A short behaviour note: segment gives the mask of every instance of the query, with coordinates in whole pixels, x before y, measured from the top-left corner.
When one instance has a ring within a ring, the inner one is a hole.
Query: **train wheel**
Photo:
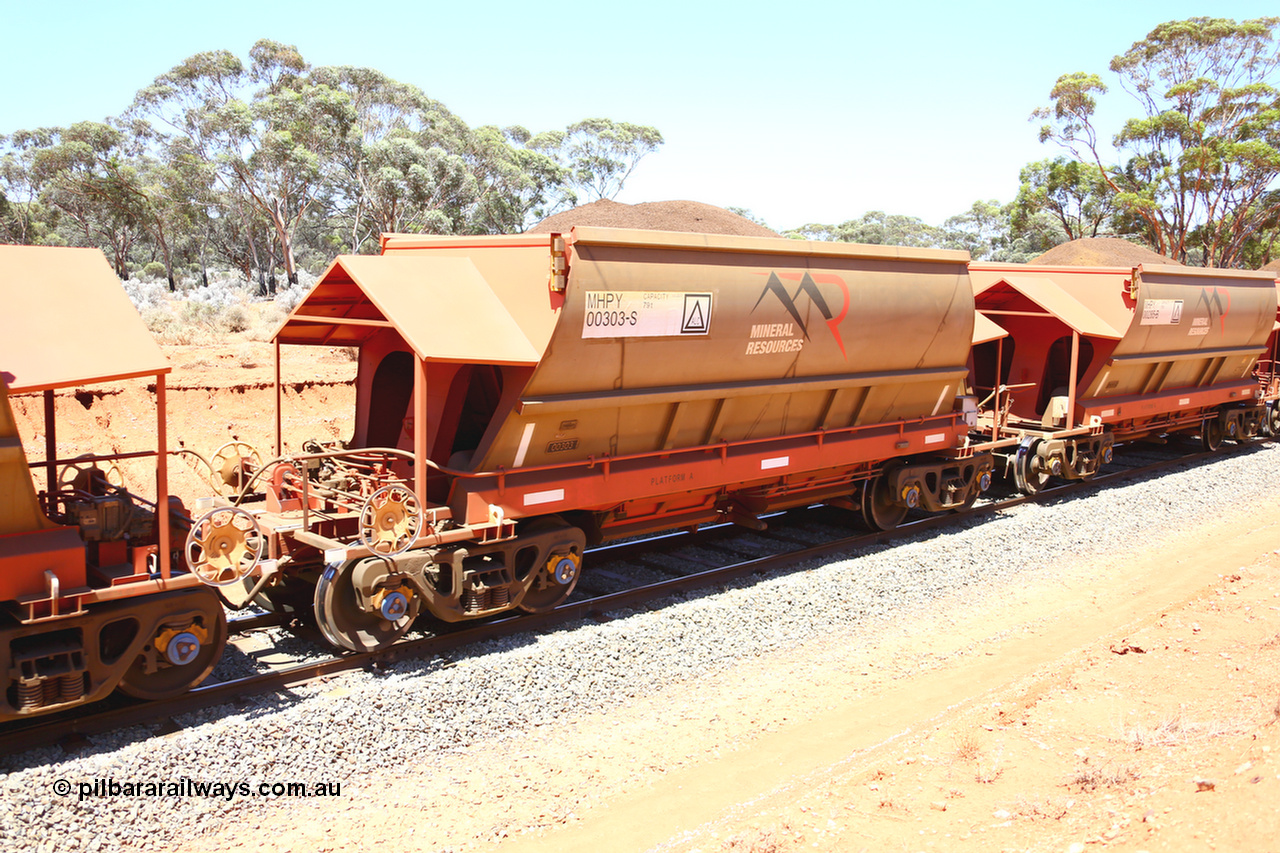
[[[1036,452],[1041,441],[1030,439],[1020,444],[1016,456],[1014,466],[1015,482],[1020,491],[1028,495],[1038,494],[1047,486],[1053,474]]]
[[[565,601],[575,588],[581,573],[582,553],[576,544],[564,549],[557,549],[563,553],[553,553],[539,569],[536,577],[517,607],[524,612],[539,613],[550,611]],[[543,519],[533,522],[525,532],[541,532],[552,529],[571,530],[570,526],[558,518]]]
[[[1280,437],[1280,407],[1273,403],[1267,406],[1263,424],[1265,434],[1274,437]]]
[[[1221,447],[1224,436],[1221,421],[1217,416],[1204,418],[1201,431],[1201,442],[1203,449],[1207,452],[1217,452]]]
[[[228,637],[227,623],[221,602],[213,592],[200,591],[194,594],[174,600],[199,609],[199,617],[185,625],[180,624],[163,627],[153,640],[152,660],[140,655],[123,675],[119,687],[122,692],[135,698],[154,701],[176,697],[197,686],[206,678],[220,659]]]
[[[906,517],[909,508],[894,501],[890,484],[892,469],[886,469],[880,475],[864,484],[861,491],[861,511],[864,522],[872,531],[886,531],[896,528]]]
[[[362,561],[350,561],[339,566],[326,568],[316,585],[314,595],[314,613],[317,625],[324,636],[334,646],[358,652],[376,651],[388,647],[401,638],[413,624],[417,611],[417,604],[406,599],[403,607],[396,607],[397,598],[385,610],[398,616],[394,619],[384,618],[383,611],[369,612],[360,607],[353,582],[354,571]]]

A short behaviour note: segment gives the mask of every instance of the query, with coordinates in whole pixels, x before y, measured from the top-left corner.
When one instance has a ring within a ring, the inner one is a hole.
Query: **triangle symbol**
[[[686,330],[701,330],[705,329],[705,320],[702,314],[701,301],[695,300],[692,311],[687,320],[685,326]]]

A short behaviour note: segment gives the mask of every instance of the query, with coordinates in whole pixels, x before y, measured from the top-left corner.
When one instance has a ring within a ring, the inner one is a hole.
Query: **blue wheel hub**
[[[577,571],[577,564],[572,558],[565,556],[560,559],[556,564],[552,573],[556,582],[562,585],[566,585],[571,582],[575,578]]]
[[[408,607],[408,597],[401,592],[397,591],[388,594],[384,597],[379,608],[382,618],[391,622],[396,622],[406,615]]]
[[[173,665],[180,666],[190,663],[195,660],[201,650],[201,644],[199,640],[193,633],[185,631],[173,636],[169,641],[164,651],[166,659]]]

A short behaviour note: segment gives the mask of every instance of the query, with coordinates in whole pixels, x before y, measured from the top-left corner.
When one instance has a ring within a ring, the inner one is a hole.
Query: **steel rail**
[[[584,620],[609,621],[608,611],[636,608],[676,593],[702,589],[745,576],[781,570],[797,563],[951,526],[963,521],[979,519],[1025,503],[1043,503],[1160,471],[1181,464],[1194,464],[1224,458],[1222,451],[1185,454],[1103,474],[1089,480],[1061,483],[1033,495],[1014,495],[958,512],[936,514],[906,522],[893,530],[858,534],[765,556],[761,556],[563,604],[544,614],[515,614],[416,639],[404,640],[384,650],[364,653],[345,653],[331,658],[215,684],[203,685],[173,699],[115,705],[84,714],[84,707],[4,725],[0,732],[0,756],[61,743],[70,752],[90,737],[133,726],[161,723],[163,732],[181,729],[172,717],[220,705],[241,702],[252,696],[284,691],[349,670],[384,666],[397,661],[437,656],[480,642]],[[640,540],[603,546],[588,553],[623,553],[651,549],[657,542],[699,544],[696,533],[668,533]],[[275,613],[232,621],[242,631],[284,621]],[[724,534],[735,527],[728,523],[704,528],[698,532]]]

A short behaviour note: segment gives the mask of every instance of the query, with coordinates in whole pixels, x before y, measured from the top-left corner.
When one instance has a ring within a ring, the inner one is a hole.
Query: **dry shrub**
[[[1132,750],[1139,751],[1151,747],[1166,747],[1182,745],[1195,740],[1242,733],[1247,729],[1242,723],[1218,720],[1207,723],[1197,723],[1186,720],[1180,710],[1178,713],[1164,718],[1153,726],[1136,726],[1123,731],[1123,739]]]
[[[955,758],[961,761],[971,761],[976,760],[981,751],[977,738],[971,733],[964,733],[955,737],[955,745],[956,749]]]
[[[992,784],[998,780],[1003,774],[1003,768],[997,762],[990,765],[980,765],[975,774],[975,781],[981,784]]]
[[[1061,820],[1068,814],[1068,808],[1065,802],[1060,802],[1048,799],[1042,800],[1029,800],[1021,796],[1017,800],[1012,812],[1021,818],[1036,820]]]
[[[724,843],[723,849],[735,853],[777,853],[782,849],[773,832],[757,829],[744,835],[737,835],[730,838]]]
[[[980,763],[979,764],[975,773],[975,781],[981,784],[991,784],[998,780],[1002,775],[1004,769],[1002,765],[1003,751],[1003,744],[991,761]]]
[[[248,308],[243,305],[232,305],[222,311],[219,321],[223,328],[228,332],[236,333],[246,331],[251,327],[252,317]]]
[[[1109,764],[1100,766],[1090,766],[1086,764],[1076,771],[1075,775],[1067,782],[1067,786],[1076,786],[1081,792],[1089,792],[1097,789],[1122,785],[1140,778],[1140,772],[1131,765],[1114,766]]]
[[[287,315],[277,304],[266,304],[259,307],[256,318],[248,330],[247,336],[250,340],[261,342],[270,341]]]

